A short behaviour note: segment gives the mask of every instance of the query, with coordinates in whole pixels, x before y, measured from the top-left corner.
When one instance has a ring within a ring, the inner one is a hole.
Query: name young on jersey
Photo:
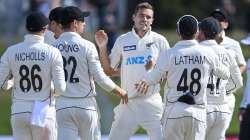
[[[60,52],[67,52],[65,53],[72,52],[78,52],[80,47],[79,46],[78,44],[63,44],[61,43],[54,46],[59,49]]]
[[[175,56],[175,65],[191,64],[204,64],[206,59],[206,57],[204,56]]]
[[[19,52],[15,54],[15,61],[43,61],[45,60],[45,56],[46,56],[45,52]]]

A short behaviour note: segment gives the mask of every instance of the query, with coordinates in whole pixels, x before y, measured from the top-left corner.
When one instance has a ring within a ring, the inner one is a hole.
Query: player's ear
[[[43,28],[41,31],[44,35],[46,31],[47,31],[48,27]]]
[[[58,24],[59,28],[62,29],[63,29],[63,28],[62,24]]]
[[[152,22],[149,24],[152,25],[154,21],[154,17],[152,17]]]
[[[132,16],[132,20],[134,21],[136,15],[134,13]]]

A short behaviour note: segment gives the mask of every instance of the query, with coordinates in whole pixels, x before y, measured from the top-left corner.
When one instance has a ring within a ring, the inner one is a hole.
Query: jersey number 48
[[[189,90],[194,96],[198,94],[200,92],[201,88],[200,80],[201,78],[201,71],[197,68],[192,69],[189,73],[187,68],[185,68],[177,85],[177,91],[181,91],[186,92]],[[191,78],[191,81],[188,85],[187,81],[189,81],[186,79]],[[194,88],[196,84],[196,91]]]

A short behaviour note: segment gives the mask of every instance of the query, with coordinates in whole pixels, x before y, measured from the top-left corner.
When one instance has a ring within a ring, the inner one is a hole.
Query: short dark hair
[[[143,3],[139,3],[136,7],[134,13],[135,14],[141,9],[149,9],[154,10],[152,5],[150,3],[146,2],[141,2]]]
[[[200,29],[204,34],[207,39],[215,39],[218,34],[222,31],[222,27],[220,25],[219,21],[216,19],[212,17],[209,17],[204,19],[200,22],[199,27]]]
[[[210,16],[214,17],[216,19],[220,22],[224,22],[224,21],[228,22],[229,20],[229,18],[225,10],[221,9],[215,9],[214,11],[210,13]]]
[[[78,7],[73,6],[70,6],[63,8],[62,15],[62,19],[61,23],[64,29],[66,29],[70,27],[70,23],[74,21],[74,20],[83,21],[84,21],[84,17],[90,16],[89,15],[90,13],[89,12],[85,12],[81,11]]]
[[[198,29],[198,22],[196,18],[194,16],[190,15],[185,15],[183,16],[178,20],[177,25],[177,30],[179,34],[180,34],[182,38],[186,40],[191,39],[193,39],[194,35],[197,33]]]
[[[33,12],[29,14],[26,19],[26,29],[30,32],[39,32],[45,29],[49,22],[49,20],[43,13],[39,12]]]
[[[52,9],[49,14],[49,19],[50,21],[54,21],[58,23],[61,23],[62,19],[62,17],[63,7],[57,7],[53,9]]]

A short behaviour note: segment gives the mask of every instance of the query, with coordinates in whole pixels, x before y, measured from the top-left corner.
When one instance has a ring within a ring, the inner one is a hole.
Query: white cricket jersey
[[[232,84],[233,82],[235,86],[231,89],[229,90],[235,90],[239,88],[243,85],[242,77],[240,71],[240,70],[235,60],[223,46],[218,45],[216,41],[214,40],[208,40],[200,42],[200,45],[213,49],[214,53],[218,56],[221,63],[222,64],[229,68],[230,74],[230,79],[232,79]],[[226,86],[228,82],[228,80],[224,80],[215,76],[211,74],[209,78],[209,81],[207,87],[207,98],[208,104],[223,104],[227,103],[226,100],[226,93],[231,91],[226,91]]]
[[[181,96],[186,92],[190,91],[194,96],[196,104],[201,105],[206,105],[206,89],[210,73],[212,73],[223,79],[228,79],[230,74],[228,69],[220,64],[219,59],[214,53],[212,49],[205,47],[200,46],[196,40],[183,40],[176,43],[174,47],[170,49],[163,52],[160,56],[154,69],[144,77],[146,82],[151,85],[157,83],[161,78],[167,71],[167,86],[165,86],[165,95],[169,103],[170,102],[176,102],[180,96]]]
[[[233,39],[228,37],[229,36],[225,36],[225,32],[223,32],[223,41],[219,44],[225,47],[227,49],[232,51],[233,53],[234,51],[235,58],[238,65],[242,65],[246,66],[246,62],[243,55],[239,42]]]
[[[250,104],[250,59],[248,59],[247,66],[247,80],[246,85],[244,91],[244,95],[240,105],[240,107],[245,108]]]
[[[95,45],[89,41],[84,39],[78,34],[74,32],[63,32],[54,44],[54,47],[58,48],[61,53],[63,57],[64,63],[65,78],[67,85],[66,90],[63,95],[67,97],[87,97],[96,95],[95,89],[94,80],[103,88],[108,91],[112,91],[116,84],[108,77],[104,73],[100,63],[98,54]]]
[[[31,105],[30,103],[25,111],[31,111],[32,107],[32,101],[37,100],[44,100],[50,97],[51,79],[54,83],[55,89],[57,93],[61,93],[65,91],[66,85],[64,79],[63,62],[62,57],[59,51],[53,47],[49,45],[44,43],[44,37],[36,35],[28,34],[23,42],[17,44],[9,47],[6,51],[1,58],[0,69],[0,85],[2,86],[11,74],[14,80],[14,85],[12,91],[12,96],[13,102],[25,103],[25,101],[30,101]],[[17,103],[16,107],[12,107],[12,110],[16,110],[14,112],[25,110],[25,106],[18,106]]]
[[[148,61],[152,59],[156,60],[161,52],[169,48],[169,45],[166,39],[161,35],[157,33],[150,30],[141,38],[137,35],[134,29],[131,29],[133,30],[129,32],[120,36],[116,41],[110,55],[109,56],[112,69],[113,68],[117,68],[121,60],[121,87],[127,91],[129,99],[130,98],[142,95],[136,91],[135,87],[135,83],[137,83],[147,72],[147,71],[144,66]],[[147,95],[149,95],[155,93],[159,93],[160,87],[158,83],[157,85],[151,86],[148,91]]]
[[[223,34],[223,40],[220,45],[224,46],[225,48],[229,50],[231,55],[235,55],[234,56],[238,65],[242,65],[246,66],[246,63],[243,55],[242,52],[239,42],[233,39],[226,36],[224,31],[222,32]],[[228,98],[227,100],[229,105],[232,109],[232,114],[233,112],[234,105],[235,103],[235,99],[234,94],[228,94],[227,98]],[[233,88],[236,85],[230,80],[230,78],[227,86],[227,91],[229,88],[229,90]],[[233,93],[232,91],[231,93]]]

